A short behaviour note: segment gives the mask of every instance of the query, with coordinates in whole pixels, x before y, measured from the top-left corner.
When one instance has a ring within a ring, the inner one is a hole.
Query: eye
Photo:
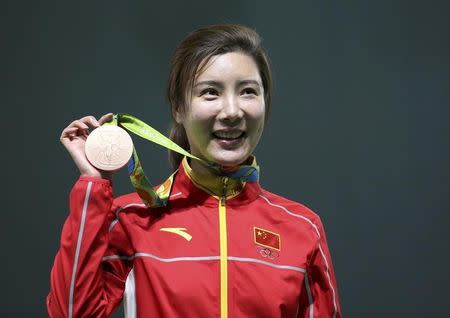
[[[204,89],[200,92],[200,96],[203,96],[207,98],[211,98],[219,95],[218,91],[215,89],[211,87],[209,87]]]
[[[257,90],[251,87],[247,87],[242,90],[241,95],[253,95],[257,96],[258,94]]]

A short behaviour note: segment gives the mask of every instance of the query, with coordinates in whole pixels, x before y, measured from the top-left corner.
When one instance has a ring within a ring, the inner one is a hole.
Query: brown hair
[[[242,52],[253,58],[258,67],[264,90],[265,110],[266,114],[265,119],[267,120],[270,111],[272,87],[272,82],[270,66],[268,58],[261,45],[261,38],[255,30],[245,26],[233,24],[222,24],[209,26],[195,30],[186,37],[178,46],[175,51],[172,61],[167,88],[167,96],[171,107],[172,119],[172,127],[170,131],[170,139],[185,149],[189,150],[189,145],[185,130],[183,126],[175,121],[175,112],[184,112],[188,101],[188,97],[192,90],[197,74],[201,72],[203,67],[207,65],[209,60],[214,56],[237,51]],[[175,152],[169,150],[169,159],[172,166],[173,170],[177,169],[183,157],[183,156]]]

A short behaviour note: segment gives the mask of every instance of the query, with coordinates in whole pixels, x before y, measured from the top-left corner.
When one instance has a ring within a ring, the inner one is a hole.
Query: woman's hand
[[[85,154],[85,142],[89,133],[89,129],[94,129],[111,120],[113,116],[112,112],[104,115],[98,120],[93,116],[87,116],[74,121],[63,130],[61,135],[60,140],[71,156],[79,170],[81,175],[97,177],[108,179],[112,179],[112,172],[108,171],[103,171],[96,168],[89,162]]]

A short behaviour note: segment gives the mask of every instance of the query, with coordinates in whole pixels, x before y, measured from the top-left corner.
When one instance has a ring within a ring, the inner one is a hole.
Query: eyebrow
[[[194,86],[194,88],[202,85],[207,85],[219,87],[223,87],[224,85],[223,86],[222,82],[213,80],[204,80],[206,81],[201,81],[196,83]],[[249,84],[253,84],[258,86],[262,86],[257,80],[247,79],[249,80],[244,80],[238,81],[237,86],[241,86]]]
[[[238,82],[238,86],[246,85],[249,84],[253,84],[258,86],[262,86],[262,84],[256,80],[243,80]]]
[[[197,82],[194,86],[194,88],[202,85],[207,85],[219,87],[223,87],[223,84],[221,82],[212,80],[205,80],[207,81],[203,81]]]

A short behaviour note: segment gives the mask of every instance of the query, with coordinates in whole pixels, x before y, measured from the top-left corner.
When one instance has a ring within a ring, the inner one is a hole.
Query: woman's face
[[[214,162],[226,168],[231,168],[244,162],[254,150],[263,132],[265,113],[264,91],[258,68],[252,57],[240,52],[232,52],[213,57],[195,80],[189,103],[186,108],[184,113],[176,113],[176,121],[183,125],[186,131],[192,155]]]

